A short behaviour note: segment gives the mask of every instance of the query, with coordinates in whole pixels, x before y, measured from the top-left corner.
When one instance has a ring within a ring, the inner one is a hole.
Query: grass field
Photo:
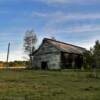
[[[0,73],[0,100],[100,100],[100,78],[96,78],[92,77],[91,72],[83,72],[65,71],[35,71],[27,70],[17,71],[13,71],[1,70]],[[100,73],[99,74],[100,76]]]

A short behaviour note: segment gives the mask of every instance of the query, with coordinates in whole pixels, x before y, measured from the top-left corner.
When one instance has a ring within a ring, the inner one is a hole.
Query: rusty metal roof
[[[60,51],[69,53],[82,54],[86,51],[86,49],[81,47],[77,46],[67,43],[66,43],[59,41],[51,39],[45,38],[44,41],[46,41],[54,46],[60,50]]]

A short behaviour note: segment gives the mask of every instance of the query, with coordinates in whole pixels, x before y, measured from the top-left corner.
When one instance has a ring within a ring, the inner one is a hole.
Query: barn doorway
[[[48,69],[48,62],[44,61],[42,62],[41,63],[41,69],[44,70]]]
[[[80,55],[78,55],[75,59],[75,66],[77,69],[81,69],[81,68],[83,64],[83,57]]]

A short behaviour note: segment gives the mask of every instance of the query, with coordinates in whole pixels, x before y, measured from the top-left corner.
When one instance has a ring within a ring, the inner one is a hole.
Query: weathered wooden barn
[[[34,52],[33,52],[31,56],[32,56],[32,67],[36,69],[66,69],[77,68],[81,68],[81,67],[83,63],[83,53],[87,50],[84,48],[80,47],[70,44],[66,43],[51,39],[45,38],[39,48]]]

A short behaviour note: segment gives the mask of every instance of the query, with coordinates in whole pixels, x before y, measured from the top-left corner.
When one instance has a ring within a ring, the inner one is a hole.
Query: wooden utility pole
[[[7,54],[7,67],[9,67],[8,63],[9,59],[10,47],[10,43],[8,43],[8,47]]]

